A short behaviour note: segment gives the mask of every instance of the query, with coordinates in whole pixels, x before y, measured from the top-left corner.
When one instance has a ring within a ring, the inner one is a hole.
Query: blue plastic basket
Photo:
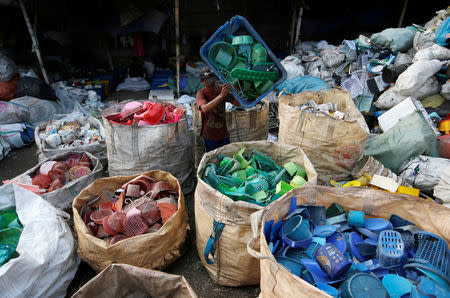
[[[405,268],[418,267],[422,269],[429,270],[439,275],[445,279],[450,282],[449,274],[450,272],[450,259],[448,246],[445,240],[438,236],[434,234],[427,232],[420,231],[416,233],[418,246],[416,254],[409,264],[406,265]]]
[[[376,252],[377,257],[379,264],[383,267],[387,268],[391,268],[402,265],[405,261],[406,257],[403,240],[400,233],[392,230],[385,230],[380,233],[378,241],[378,246]]]
[[[218,42],[221,42],[225,39],[239,30],[245,29],[255,42],[259,43],[267,50],[268,58],[276,67],[280,73],[280,78],[274,82],[276,83],[260,96],[258,98],[250,100],[239,96],[235,89],[231,91],[234,96],[240,103],[243,108],[250,108],[254,106],[259,102],[278,85],[284,81],[287,75],[286,71],[277,58],[255,30],[245,18],[237,15],[232,18],[217,30],[205,43],[200,50],[200,56],[222,82],[227,82],[226,78],[211,62],[208,57],[209,51],[212,46]]]

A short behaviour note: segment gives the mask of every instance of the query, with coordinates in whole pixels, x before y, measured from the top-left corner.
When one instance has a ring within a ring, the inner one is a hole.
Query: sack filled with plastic
[[[450,49],[448,49],[442,46],[435,44],[434,45],[418,51],[415,55],[413,60],[414,62],[418,60],[435,60],[433,59],[442,60],[446,60],[450,59]]]
[[[287,56],[286,58],[281,61],[281,63],[286,70],[287,74],[286,80],[287,79],[288,80],[299,76],[303,76],[305,72],[303,65],[302,67],[302,62],[298,57],[294,56]]]
[[[401,95],[408,96],[413,95],[414,92],[418,90],[418,86],[422,86],[426,81],[441,69],[442,63],[438,60],[434,59],[429,61],[427,60],[419,60],[414,63],[410,66],[402,73],[399,76],[395,84],[394,90],[398,91]]]
[[[399,174],[401,178],[402,178],[411,185],[416,188],[427,191],[431,191],[441,178],[446,168],[450,168],[450,159],[433,157],[420,155],[410,159],[401,166],[399,170]]]
[[[371,43],[377,47],[384,49],[388,49],[395,53],[398,52],[405,52],[409,50],[413,45],[413,40],[415,35],[417,31],[414,27],[409,27],[407,28],[392,28],[386,29],[379,33],[374,34],[370,37]]]
[[[15,208],[19,220],[23,227],[16,250],[19,256],[8,261],[0,267],[0,296],[5,297],[64,297],[68,286],[74,277],[78,267],[79,259],[76,253],[76,245],[71,230],[66,222],[69,218],[68,214],[53,207],[39,196],[25,189],[13,184],[9,184],[0,187],[0,210]]]
[[[433,95],[439,92],[440,85],[439,84],[435,77],[430,77],[421,85],[417,85],[413,88],[414,92],[407,92],[411,95],[404,95],[395,89],[395,85],[391,87],[381,94],[378,99],[374,104],[378,109],[386,110],[390,109],[407,98],[411,96],[418,100],[420,100],[428,96]]]
[[[18,76],[18,71],[15,63],[8,57],[0,54],[0,81],[2,82],[6,82],[11,81],[17,74]]]
[[[437,136],[419,112],[417,111],[399,120],[397,124],[386,132],[368,139],[366,145],[364,154],[372,156],[392,171],[397,172],[402,163],[412,157],[422,154],[430,156],[438,156],[437,147]]]
[[[29,144],[33,143],[34,139],[34,129],[27,124],[23,123],[16,123],[14,124],[4,124],[0,125],[0,136],[2,136],[5,141],[9,143],[12,148],[21,148]]]
[[[30,117],[30,109],[26,106],[15,103],[11,101],[0,101],[0,124],[6,124],[21,123],[29,121]]]

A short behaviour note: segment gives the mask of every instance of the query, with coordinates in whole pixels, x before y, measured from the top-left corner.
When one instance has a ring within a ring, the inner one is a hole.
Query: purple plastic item
[[[332,279],[334,279],[344,274],[350,267],[352,263],[332,244],[328,243],[323,246],[319,248],[315,255],[316,260]]]
[[[326,238],[327,243],[331,243],[332,244],[343,254],[347,251],[347,243],[344,236],[341,233],[337,232],[332,235]]]

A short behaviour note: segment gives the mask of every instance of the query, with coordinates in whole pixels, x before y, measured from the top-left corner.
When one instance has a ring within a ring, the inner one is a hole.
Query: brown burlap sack
[[[78,253],[82,259],[90,265],[97,273],[113,263],[123,263],[150,269],[163,269],[180,257],[183,252],[185,239],[189,227],[188,214],[185,205],[184,197],[178,180],[173,176],[166,172],[156,170],[129,176],[117,176],[99,179],[94,182],[84,189],[81,192],[75,199],[72,206],[73,212],[75,233],[78,241]],[[149,233],[129,238],[118,242],[112,245],[103,240],[91,235],[80,215],[80,211],[83,206],[91,200],[101,194],[103,190],[114,191],[119,188],[125,183],[142,174],[146,175],[156,180],[161,180],[169,182],[171,186],[179,188],[178,206],[178,210],[157,232]]]
[[[187,119],[185,114],[176,122],[166,124],[138,126],[136,125],[120,125],[112,123],[105,118],[111,115],[120,112],[127,102],[120,102],[103,111],[103,121],[105,129],[105,138],[107,151],[109,176],[130,175],[145,171],[154,170],[160,170],[168,172],[174,175],[180,182],[184,193],[190,193],[194,190],[195,184],[195,171],[193,167],[194,162],[193,139],[192,133],[189,129]],[[177,107],[180,105],[169,101]]]
[[[196,294],[183,276],[175,275],[149,269],[140,268],[135,266],[124,264],[111,264],[105,269],[87,283],[74,294],[71,298],[81,298],[102,297],[106,298],[113,297],[117,298],[134,297],[178,297],[182,298],[186,297],[197,298]]]
[[[259,260],[254,258],[247,253],[246,244],[252,237],[250,222],[250,214],[264,208],[255,204],[242,201],[234,201],[207,184],[201,179],[205,168],[208,163],[218,164],[218,155],[224,155],[231,156],[245,146],[248,153],[255,149],[273,158],[278,164],[283,164],[289,161],[293,161],[304,166],[307,174],[307,185],[315,185],[317,181],[317,175],[313,166],[303,151],[297,147],[264,141],[233,143],[207,153],[202,157],[197,173],[198,182],[195,194],[195,208],[196,240],[197,250],[200,257],[211,278],[220,285],[235,286],[258,284],[260,276],[259,267]],[[214,264],[208,264],[204,257],[211,251],[206,247],[213,230],[214,222],[218,227],[223,226],[222,235],[216,237],[215,246],[215,260]]]
[[[319,175],[318,179],[326,184],[330,179],[343,180],[349,176],[353,166],[363,155],[369,130],[361,113],[356,107],[348,92],[340,89],[331,89],[317,92],[306,91],[293,95],[283,95],[279,97],[279,143],[288,144],[301,147],[310,159]],[[296,106],[304,104],[313,99],[317,104],[328,103],[336,103],[338,111],[345,113],[345,120],[337,120],[328,115],[317,116],[311,112],[297,110]]]
[[[437,234],[442,237],[448,242],[450,241],[450,209],[429,201],[423,200],[412,196],[396,194],[365,188],[332,188],[321,186],[293,189],[283,197],[273,203],[265,209],[251,215],[251,222],[253,233],[253,238],[248,244],[248,252],[252,255],[261,260],[261,292],[260,297],[288,297],[294,293],[298,296],[305,297],[331,297],[312,285],[287,271],[284,267],[278,264],[269,249],[263,233],[264,223],[272,219],[276,221],[285,217],[289,210],[291,197],[297,197],[297,204],[312,204],[323,205],[327,207],[333,203],[337,203],[346,210],[363,210],[367,216],[378,217],[389,219],[392,214],[396,214],[407,220],[414,222],[420,229]],[[260,252],[255,251],[260,247]]]
[[[230,135],[230,142],[242,142],[263,140],[267,140],[268,134],[268,119],[269,105],[267,101],[263,100],[261,103],[248,110],[242,111],[238,110],[226,111],[226,119],[227,125]],[[204,142],[201,136],[201,131],[202,125],[201,116],[196,100],[191,104],[192,108],[195,144],[195,165],[197,168],[204,153]]]

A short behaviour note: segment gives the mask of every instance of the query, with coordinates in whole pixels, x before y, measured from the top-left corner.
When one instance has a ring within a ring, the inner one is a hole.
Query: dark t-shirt
[[[221,140],[230,136],[226,124],[225,102],[233,102],[233,97],[229,94],[226,99],[219,103],[214,109],[207,113],[200,110],[202,119],[202,137],[206,139],[213,140]],[[196,96],[198,107],[211,101],[219,95],[222,90],[218,87],[208,89],[204,88],[198,91]]]

